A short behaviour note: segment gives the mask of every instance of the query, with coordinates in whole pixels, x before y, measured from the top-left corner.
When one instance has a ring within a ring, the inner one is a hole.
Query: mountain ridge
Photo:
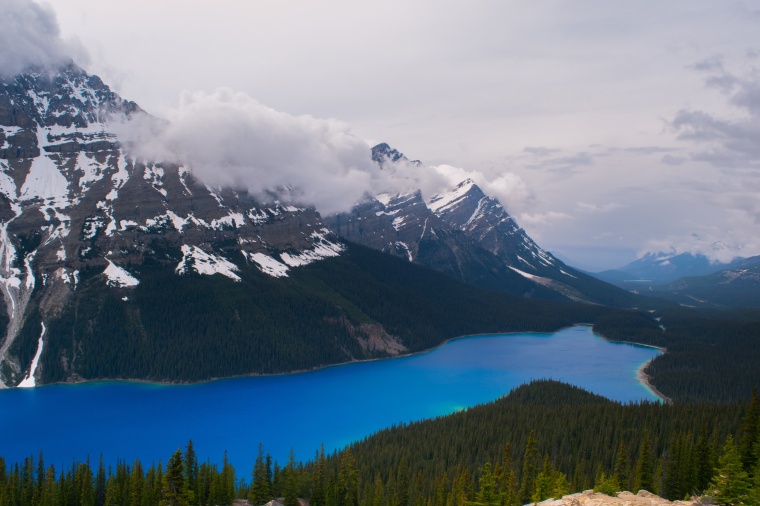
[[[367,195],[349,211],[324,217],[325,224],[339,236],[375,249],[398,256],[482,287],[504,291],[514,295],[544,299],[557,299],[632,307],[647,303],[634,295],[611,286],[566,265],[536,244],[516,222],[496,198],[489,196],[471,179],[466,179],[425,200],[420,190],[410,189]],[[405,155],[384,142],[372,148],[373,159],[383,169],[394,163],[397,171],[412,170],[423,162],[417,161],[410,163]]]

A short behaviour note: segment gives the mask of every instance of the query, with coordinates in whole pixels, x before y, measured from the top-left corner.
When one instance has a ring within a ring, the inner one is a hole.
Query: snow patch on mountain
[[[181,248],[183,254],[183,258],[177,266],[175,270],[176,273],[182,275],[187,273],[189,269],[195,270],[198,274],[205,275],[221,274],[235,281],[240,281],[241,279],[235,272],[239,271],[238,267],[231,262],[217,255],[210,254],[198,247],[184,244]]]
[[[112,287],[117,287],[124,288],[137,286],[139,284],[139,280],[129,273],[129,272],[113,263],[110,259],[106,259],[109,264],[103,272],[108,279],[107,284]]]
[[[31,388],[36,386],[36,382],[35,375],[43,349],[44,344],[43,339],[46,329],[45,324],[41,322],[41,333],[38,340],[38,346],[28,374],[18,385],[19,388]]]
[[[452,207],[465,198],[467,194],[476,184],[470,179],[466,179],[450,191],[433,196],[428,204],[428,208],[435,213],[438,214]]]
[[[42,155],[33,159],[31,168],[21,189],[20,196],[20,200],[24,201],[38,198],[57,207],[65,207],[68,203],[68,181],[50,157]]]
[[[224,228],[240,228],[245,226],[245,219],[242,213],[231,213],[219,219],[212,220],[211,224],[211,228],[216,230],[220,230]]]
[[[342,244],[330,241],[327,237],[330,233],[326,228],[311,234],[310,238],[314,240],[314,246],[297,254],[282,253],[281,256],[283,262],[291,267],[303,266],[326,258],[339,256],[345,248]]]
[[[288,266],[265,254],[261,253],[250,253],[243,251],[244,256],[250,261],[254,263],[262,272],[273,277],[288,277],[287,273],[289,269]]]

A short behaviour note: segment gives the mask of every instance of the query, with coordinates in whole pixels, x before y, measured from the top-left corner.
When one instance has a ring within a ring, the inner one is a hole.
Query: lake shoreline
[[[145,384],[160,386],[185,386],[200,385],[215,382],[242,378],[257,377],[267,378],[301,374],[315,372],[331,368],[347,366],[354,364],[369,363],[373,362],[406,358],[424,355],[435,351],[456,340],[488,336],[499,336],[531,334],[554,334],[564,329],[582,326],[593,327],[587,323],[578,323],[569,326],[547,331],[524,331],[502,332],[471,334],[449,338],[433,347],[422,350],[392,356],[362,359],[356,359],[349,361],[317,366],[312,368],[273,373],[248,373],[217,377],[195,381],[172,381],[128,378],[107,378],[85,379],[42,384],[35,387],[36,388],[57,385],[68,385],[89,384],[111,382]]]
[[[657,357],[654,357],[640,366],[637,370],[636,376],[638,381],[662,401],[668,404],[672,404],[673,403],[672,399],[661,393],[652,383],[652,377],[645,371]],[[660,350],[664,354],[668,352],[666,348],[649,344],[645,344],[628,341],[623,341],[610,339],[600,333],[594,332],[598,335],[609,342],[615,343],[628,344]]]
[[[34,387],[38,388],[56,385],[94,384],[111,382],[141,384],[170,387],[175,387],[199,385],[228,380],[253,377],[276,377],[316,372],[326,369],[379,361],[407,358],[431,353],[454,341],[476,337],[495,336],[503,336],[527,334],[552,334],[562,330],[577,327],[589,327],[593,333],[606,341],[613,343],[627,344],[656,349],[664,353],[668,352],[665,348],[656,346],[628,341],[613,340],[594,330],[592,323],[585,323],[581,322],[554,330],[544,331],[519,331],[471,334],[449,338],[428,349],[391,356],[354,360],[332,364],[322,365],[311,368],[275,373],[249,373],[218,377],[196,381],[161,381],[145,379],[123,378],[108,378],[86,379],[75,381],[48,383]],[[664,395],[652,385],[651,378],[645,371],[654,358],[639,366],[636,376],[638,381],[663,402],[672,403],[671,399]]]
[[[640,366],[637,372],[637,380],[641,383],[655,395],[658,397],[664,402],[668,404],[673,404],[672,399],[666,396],[659,391],[651,382],[651,376],[645,371],[651,364],[654,359],[651,359]]]

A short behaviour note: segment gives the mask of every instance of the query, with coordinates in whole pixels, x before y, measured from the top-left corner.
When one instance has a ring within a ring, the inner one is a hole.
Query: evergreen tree
[[[615,474],[608,476],[602,471],[597,477],[594,487],[594,492],[602,493],[611,496],[615,496],[616,493],[620,491],[621,487],[617,477]]]
[[[537,441],[534,430],[531,430],[528,437],[523,462],[522,472],[520,480],[520,489],[518,495],[520,502],[524,504],[531,502],[531,498],[534,491],[536,478],[538,474],[538,465],[537,461],[538,457]]]
[[[653,472],[653,465],[651,453],[651,446],[649,432],[645,430],[636,466],[636,472],[634,484],[634,492],[641,490],[654,491],[655,487]]]
[[[298,481],[297,470],[294,451],[291,448],[289,455],[289,460],[284,470],[285,474],[284,487],[283,496],[284,494],[284,502],[285,506],[298,506]]]
[[[396,492],[397,504],[400,506],[408,506],[409,504],[410,478],[409,480],[409,467],[407,459],[400,459],[396,480]]]
[[[696,469],[695,484],[696,491],[700,492],[705,490],[708,486],[712,477],[714,469],[712,450],[706,426],[704,426],[696,445],[695,452]]]
[[[752,488],[751,499],[755,506],[760,505],[760,459],[758,459],[755,466],[753,479],[752,480]],[[755,444],[756,453],[760,453],[760,442]]]
[[[720,504],[731,505],[738,505],[751,504],[750,489],[750,483],[748,475],[743,468],[740,450],[734,442],[733,437],[729,435],[723,448],[723,452],[719,459],[715,474],[709,488],[710,495]]]
[[[385,506],[385,492],[383,484],[382,478],[378,472],[375,476],[370,506]]]
[[[630,489],[630,461],[624,441],[621,441],[618,450],[614,469],[613,476],[617,481],[619,489],[626,490]]]
[[[197,496],[198,494],[197,486],[198,466],[197,458],[194,449],[192,439],[190,439],[187,444],[184,456],[185,470],[185,477],[188,490],[193,493],[194,500],[192,504],[200,504]]]
[[[227,452],[226,450],[224,453],[222,470],[220,476],[220,494],[218,498],[222,504],[231,504],[235,497],[235,474],[233,466],[229,462]]]
[[[106,498],[106,474],[102,453],[100,456],[98,468],[95,481],[95,486],[96,506],[104,506]]]
[[[502,495],[503,499],[502,504],[505,506],[515,506],[519,504],[517,493],[517,482],[516,475],[514,469],[510,469],[506,480],[503,485],[502,491]]]
[[[272,499],[271,487],[272,488],[270,475],[268,468],[269,457],[265,460],[263,444],[259,443],[258,454],[254,465],[252,477],[252,483],[250,489],[249,502],[254,505],[260,505],[265,503]]]
[[[754,469],[757,457],[755,456],[754,449],[755,445],[760,439],[760,397],[758,394],[758,388],[754,387],[752,393],[751,401],[747,407],[742,426],[741,453],[742,461],[745,471],[750,472]]]
[[[492,464],[487,461],[481,469],[481,473],[478,490],[476,494],[476,501],[468,503],[475,506],[499,506],[501,503],[501,499],[500,495],[497,491],[497,482],[492,470]]]
[[[181,449],[177,449],[177,451],[172,455],[167,463],[165,474],[163,476],[161,496],[161,506],[189,506],[191,498],[187,491],[183,458]]]
[[[534,502],[538,502],[551,497],[554,491],[554,475],[548,455],[545,454],[542,471],[537,476],[534,485],[533,493],[530,499]]]
[[[129,478],[129,489],[130,499],[129,506],[142,506],[143,491],[144,483],[144,475],[142,466],[138,458],[133,464]]]
[[[359,487],[358,478],[359,474],[357,466],[356,460],[350,448],[347,448],[344,452],[340,463],[338,479],[338,495],[341,506],[358,506],[358,499]]]
[[[556,498],[560,498],[570,493],[570,484],[565,473],[555,471],[554,476],[554,491],[552,495]]]
[[[325,461],[324,444],[322,444],[320,449],[317,454],[315,460],[315,466],[313,476],[314,488],[310,500],[310,506],[325,506],[326,497],[325,496]]]

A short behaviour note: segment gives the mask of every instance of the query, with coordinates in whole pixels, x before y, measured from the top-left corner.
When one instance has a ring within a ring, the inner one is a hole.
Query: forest
[[[0,459],[0,504],[11,506],[79,506],[228,505],[238,498],[259,506],[276,497],[288,505],[297,504],[298,497],[308,499],[311,506],[455,506],[476,505],[515,506],[590,488],[602,492],[649,490],[671,500],[703,494],[716,504],[760,505],[760,400],[756,388],[744,403],[617,403],[571,386],[551,381],[537,381],[517,388],[501,399],[445,417],[389,428],[330,455],[319,449],[311,461],[298,462],[292,452],[285,465],[273,461],[260,444],[258,454],[252,457],[252,472],[239,474],[225,459],[221,465],[199,461],[191,442],[171,455],[165,463],[119,462],[113,467],[102,462],[73,462],[66,470],[45,466],[43,454],[12,465]]]

